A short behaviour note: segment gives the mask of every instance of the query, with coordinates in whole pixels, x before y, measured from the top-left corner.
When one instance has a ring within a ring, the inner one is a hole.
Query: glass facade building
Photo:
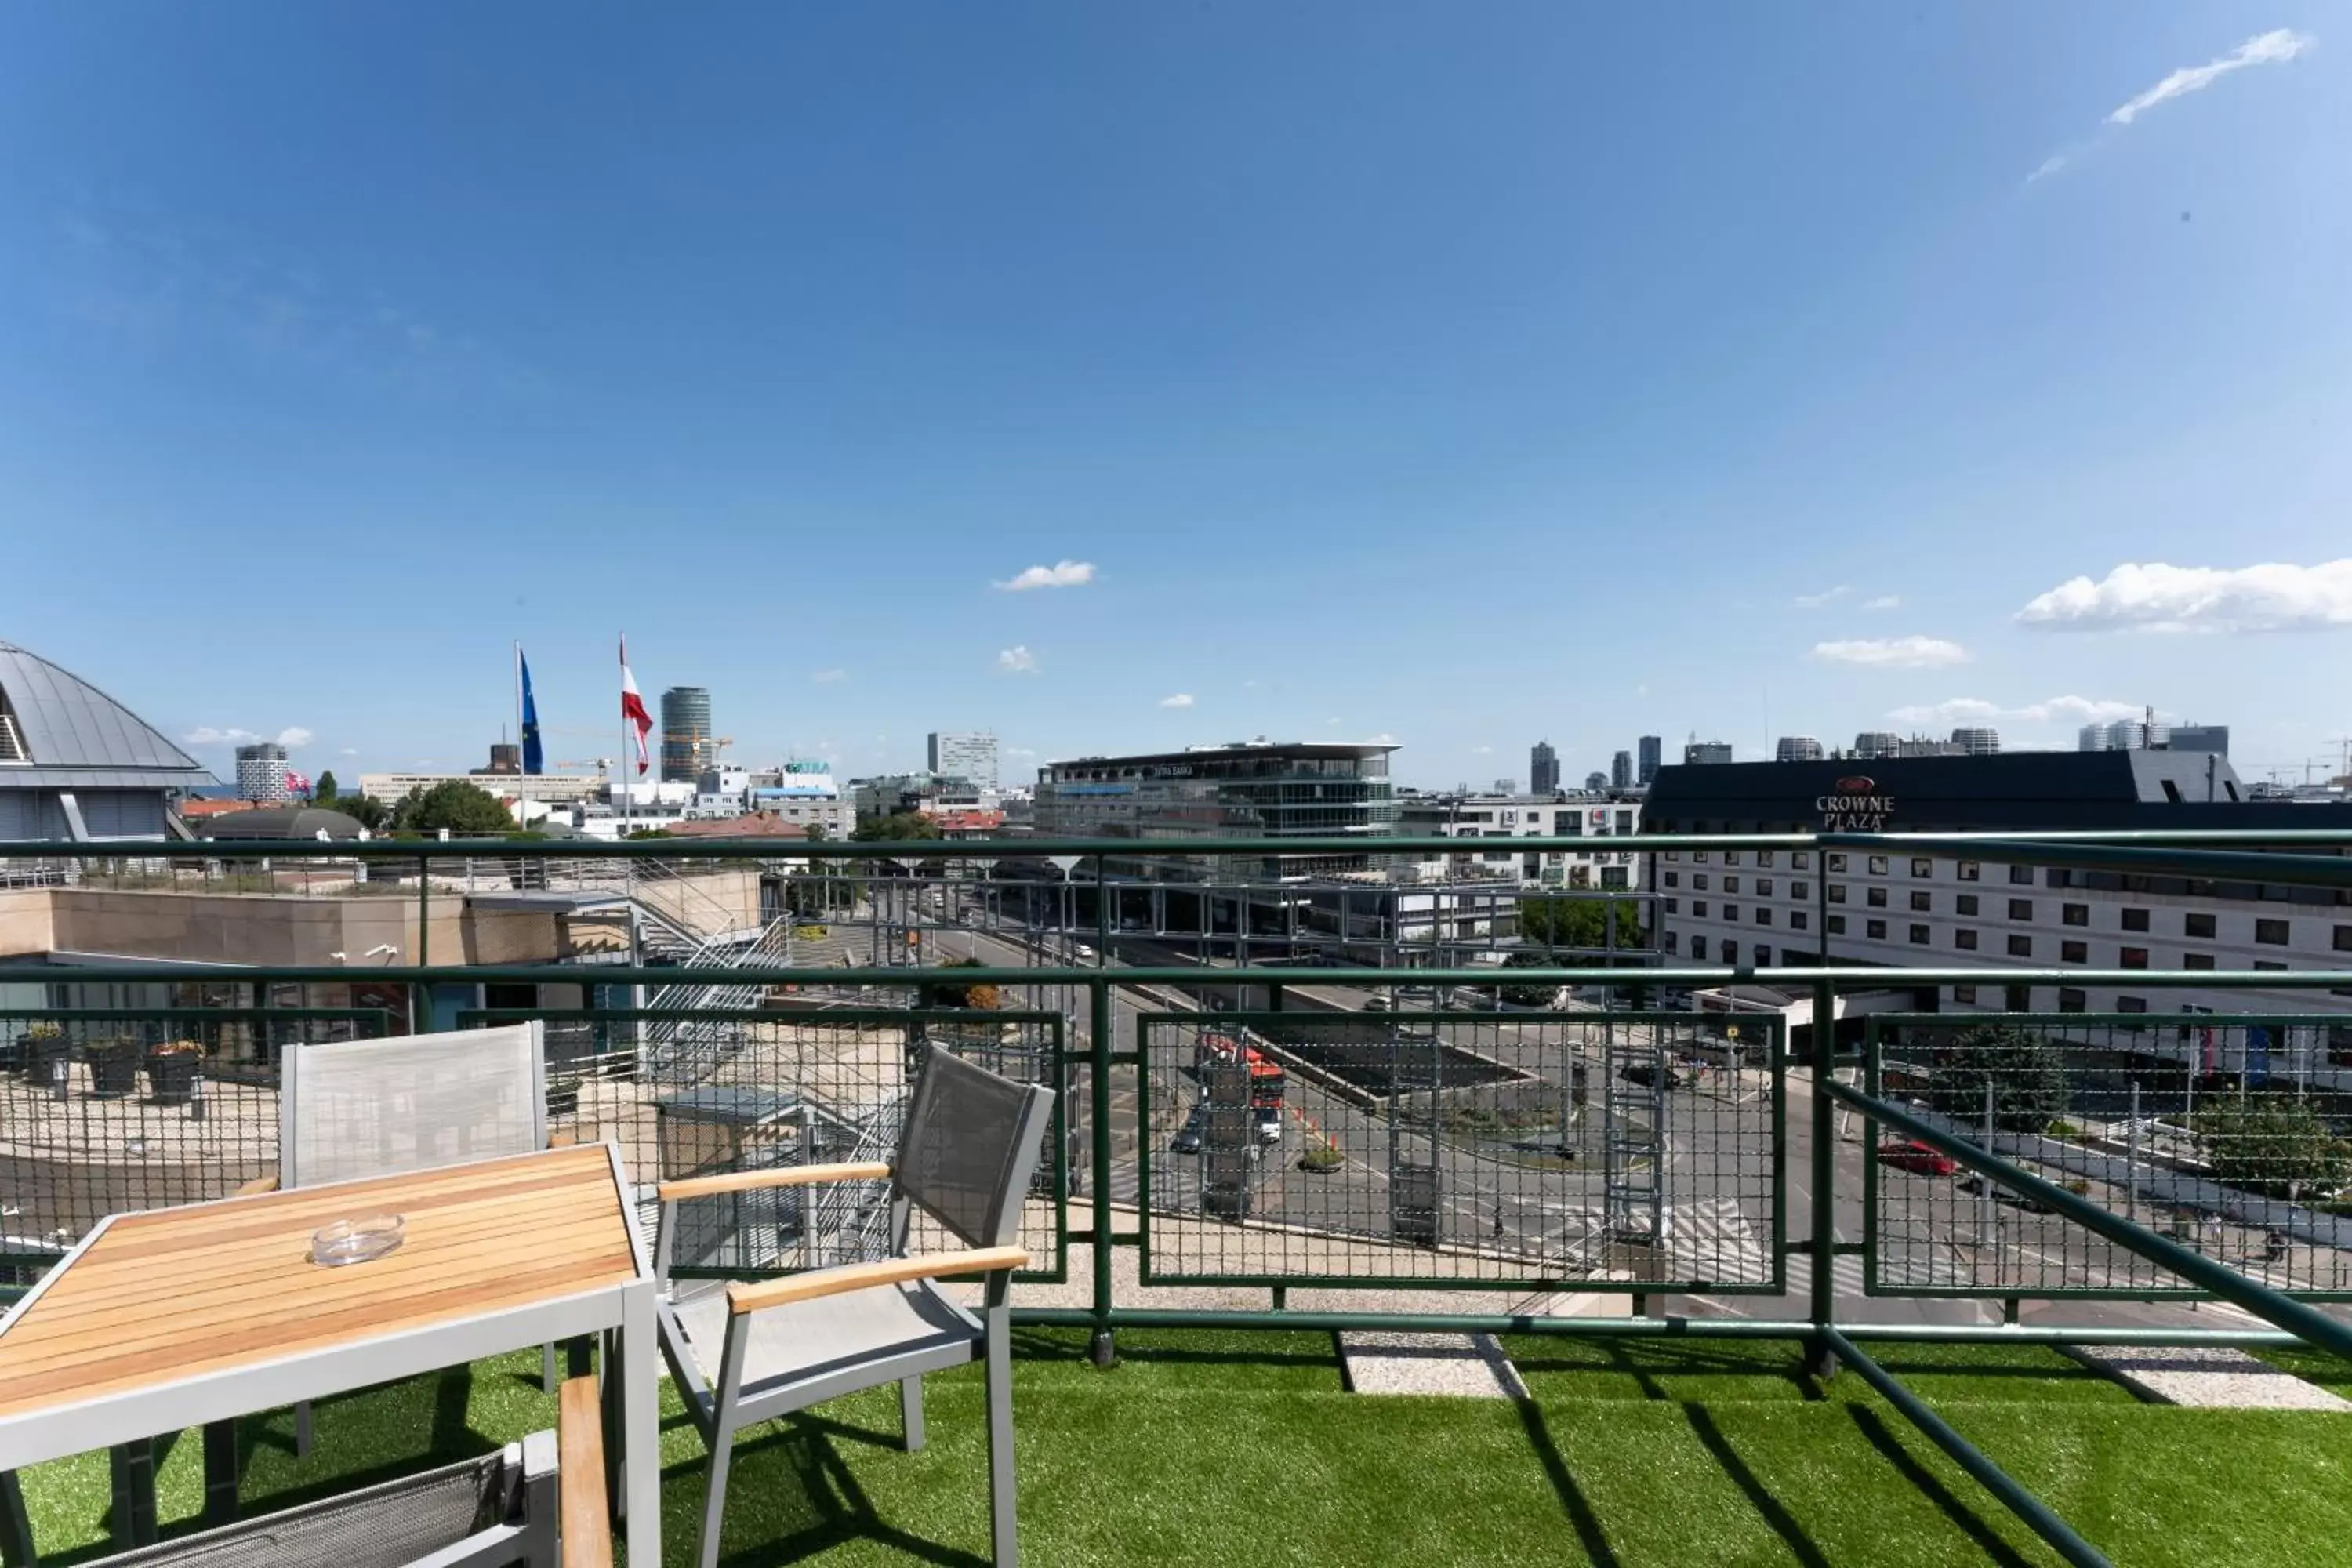
[[[1399,811],[1389,773],[1390,744],[1256,742],[1135,756],[1082,758],[1046,765],[1035,791],[1035,829],[1040,837],[1150,839],[1327,837],[1388,837],[1394,834]],[[1108,873],[1179,880],[1230,879],[1242,875],[1275,879],[1376,869],[1377,855],[1266,855],[1245,869],[1232,857],[1106,862]]]
[[[705,768],[717,762],[717,752],[712,741],[709,692],[705,688],[682,686],[667,689],[660,698],[660,778],[665,782],[696,784]]]

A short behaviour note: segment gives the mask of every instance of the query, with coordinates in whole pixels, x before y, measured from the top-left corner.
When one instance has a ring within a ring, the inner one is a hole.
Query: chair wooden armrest
[[[776,1167],[767,1169],[678,1179],[657,1184],[658,1200],[664,1203],[732,1192],[828,1182],[887,1179],[893,1173],[890,1164],[877,1161]]]
[[[241,1184],[236,1190],[234,1195],[257,1195],[278,1191],[280,1179],[278,1173],[273,1172]]]
[[[726,1287],[730,1311],[739,1315],[779,1305],[920,1279],[965,1274],[990,1273],[1025,1267],[1030,1255],[1021,1247],[1010,1246],[897,1258],[803,1273],[755,1283],[731,1282]]]
[[[579,1376],[565,1381],[559,1394],[558,1440],[559,1534],[562,1568],[613,1568],[613,1552],[606,1487],[603,1426],[598,1387],[593,1377]]]

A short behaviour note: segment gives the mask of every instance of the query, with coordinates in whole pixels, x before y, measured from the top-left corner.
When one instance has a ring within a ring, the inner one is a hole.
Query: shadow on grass
[[[769,1568],[801,1562],[854,1542],[878,1545],[945,1568],[989,1568],[988,1558],[936,1542],[887,1521],[878,1513],[835,1443],[853,1442],[898,1450],[899,1436],[811,1417],[803,1413],[781,1419],[747,1443],[740,1436],[733,1451],[718,1558],[723,1568]],[[666,1555],[681,1563],[696,1563],[707,1489],[708,1459],[701,1458],[667,1467],[661,1493]]]
[[[1617,1568],[1620,1562],[1587,1498],[1575,1480],[1553,1440],[1539,1405],[1534,1399],[1523,1398],[1514,1401],[1531,1448],[1535,1450],[1587,1557],[1596,1568]]]
[[[1688,1403],[1682,1407],[1685,1418],[1695,1435],[1727,1477],[1745,1494],[1769,1527],[1781,1538],[1793,1556],[1810,1568],[1830,1568],[1830,1559],[1765,1485],[1723,1435],[1711,1414],[1702,1405]]]
[[[1979,1548],[1988,1561],[2001,1564],[2003,1568],[2031,1568],[2031,1561],[2004,1540],[1985,1518],[1958,1497],[1905,1446],[1873,1408],[1851,1405],[1849,1414],[1859,1431],[1925,1499],[1938,1509]]]
[[[1335,1337],[1318,1336],[1328,1348],[1312,1352],[1269,1348],[1265,1342],[1274,1337],[1259,1331],[1243,1331],[1255,1339],[1222,1344],[1208,1335],[1178,1330],[1164,1337],[1146,1331],[1125,1331],[1118,1340],[1118,1362],[1173,1367],[1240,1366],[1329,1369],[1337,1376],[1341,1362]],[[1015,1327],[1010,1339],[1015,1359],[1045,1365],[1091,1364],[1091,1337],[1087,1331]]]

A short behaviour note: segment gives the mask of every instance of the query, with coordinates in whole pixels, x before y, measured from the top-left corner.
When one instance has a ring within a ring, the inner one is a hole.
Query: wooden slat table
[[[436,1370],[509,1351],[601,1331],[618,1351],[624,1508],[632,1568],[659,1568],[659,1531],[655,1279],[630,1220],[629,1187],[616,1149],[590,1145],[184,1207],[109,1216],[0,1321],[0,1471]],[[404,1244],[385,1258],[330,1268],[308,1261],[310,1233],[331,1220],[387,1212],[405,1216]]]

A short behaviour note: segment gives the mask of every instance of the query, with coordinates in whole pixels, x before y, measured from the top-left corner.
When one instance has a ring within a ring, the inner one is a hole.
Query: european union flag
[[[543,773],[543,750],[527,661],[518,649],[521,697],[520,731],[522,770],[525,774],[536,775]]]

